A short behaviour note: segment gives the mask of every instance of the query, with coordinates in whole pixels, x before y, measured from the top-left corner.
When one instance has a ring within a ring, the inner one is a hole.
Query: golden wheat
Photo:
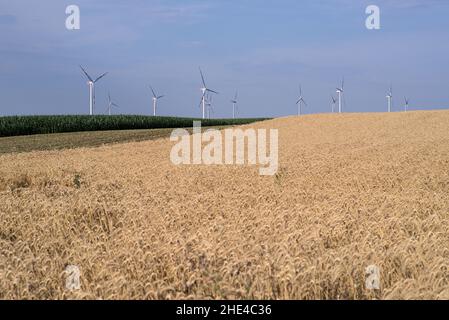
[[[279,129],[280,169],[274,177],[259,176],[258,167],[234,166],[173,166],[169,158],[172,143],[167,139],[92,148],[0,155],[0,299],[176,299],[210,298],[237,299],[449,299],[449,111],[381,114],[314,115],[273,120],[246,126]],[[66,291],[64,269],[68,265],[77,265],[81,271],[81,291]],[[365,267],[373,264],[380,268],[381,289],[372,291],[365,288]]]

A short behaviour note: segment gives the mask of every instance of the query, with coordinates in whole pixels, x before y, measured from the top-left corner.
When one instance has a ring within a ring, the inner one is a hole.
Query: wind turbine
[[[212,103],[212,95],[211,97],[208,93],[206,96],[206,98],[207,118],[210,119],[211,117],[211,112],[213,112]]]
[[[217,94],[219,93],[215,91],[208,88],[205,82],[204,76],[200,67],[199,68],[199,69],[202,80],[203,87],[201,88],[202,94],[200,105],[201,107],[202,105],[202,118],[205,119],[206,113],[206,93],[213,93]]]
[[[335,108],[337,100],[335,100],[337,99],[333,97],[335,96],[331,96],[332,102],[332,113],[334,113]]]
[[[233,119],[235,119],[236,112],[236,108],[237,102],[238,93],[236,90],[235,96],[233,100],[230,100],[233,106]]]
[[[341,87],[336,89],[336,93],[338,94],[338,104],[339,108],[338,109],[340,114],[342,111],[342,98],[344,91],[344,77],[342,80]]]
[[[405,98],[405,112],[407,112],[409,107],[409,100],[406,96]]]
[[[296,103],[298,106],[298,116],[301,115],[302,108],[302,104],[303,102],[306,107],[307,105],[307,104],[303,98],[302,92],[302,88],[301,85],[299,86],[300,94],[299,98]]]
[[[152,87],[153,86],[150,86],[153,96],[152,101],[153,99],[153,116],[156,116],[157,101],[162,98],[164,97],[164,95],[158,96],[156,94]]]
[[[112,110],[112,108],[119,108],[119,106],[113,102],[111,98],[110,93],[108,93],[108,106],[107,108],[109,116],[111,116]]]
[[[391,112],[392,104],[393,95],[392,94],[392,86],[390,86],[390,90],[386,97],[388,102],[388,112]]]
[[[87,85],[88,83],[89,89],[89,105],[90,109],[89,114],[92,115],[93,115],[95,104],[95,83],[108,74],[107,72],[98,77],[94,80],[93,79],[80,64],[80,67],[82,71],[86,76],[88,80]]]

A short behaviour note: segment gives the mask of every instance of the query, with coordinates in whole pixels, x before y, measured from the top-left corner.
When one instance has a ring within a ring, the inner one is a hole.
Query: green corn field
[[[41,116],[14,116],[0,117],[0,137],[40,134],[72,132],[91,131],[120,130],[145,129],[173,128],[192,127],[193,121],[201,119],[170,117],[161,117],[134,115],[115,115],[111,116],[99,115],[92,116],[84,115],[59,115],[47,116],[43,115]],[[243,118],[239,119],[205,119],[201,120],[202,126],[215,126],[238,125],[246,124],[258,121],[267,120],[264,118]]]

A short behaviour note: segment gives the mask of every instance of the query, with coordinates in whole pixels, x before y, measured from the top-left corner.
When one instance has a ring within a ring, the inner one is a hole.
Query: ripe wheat
[[[171,144],[168,139],[71,150],[2,155],[0,159],[0,299],[175,299],[241,298],[270,299],[449,299],[449,111],[382,114],[316,115],[279,119],[248,125],[257,128],[279,128],[279,172],[273,177],[258,176],[258,166],[174,166],[169,159]],[[69,265],[77,265],[81,272],[81,290],[72,292],[65,289],[65,268]],[[365,285],[365,268],[373,264],[380,268],[380,290],[366,290]]]

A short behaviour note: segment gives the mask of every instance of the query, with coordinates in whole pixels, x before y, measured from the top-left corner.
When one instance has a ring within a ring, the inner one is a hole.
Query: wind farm
[[[149,86],[152,97],[152,109],[150,114],[153,119],[147,119],[145,115],[138,115],[128,114],[126,109],[122,108],[112,100],[110,91],[107,95],[107,105],[106,112],[109,117],[116,113],[113,122],[102,119],[98,121],[94,121],[95,125],[92,125],[92,121],[79,115],[51,116],[17,116],[0,118],[0,137],[23,135],[85,131],[90,131],[144,129],[175,128],[177,124],[185,124],[185,119],[196,120],[194,119],[210,120],[205,125],[219,126],[245,124],[272,118],[268,115],[256,117],[237,118],[239,91],[235,91],[234,97],[230,101],[232,105],[232,117],[214,119],[217,107],[212,98],[218,95],[218,92],[208,87],[202,69],[198,66],[201,82],[201,97],[199,105],[200,113],[198,118],[190,118],[179,116],[158,116],[158,101],[168,96],[157,94],[153,87]],[[88,114],[92,119],[100,117],[100,113],[96,114],[95,109],[96,93],[95,84],[109,73],[103,73],[94,80],[81,65],[81,70],[88,80]],[[345,78],[343,77],[340,85],[336,88],[337,98],[331,95],[331,108],[330,113],[344,113],[343,106],[347,107],[345,96]],[[309,106],[304,98],[302,85],[299,85],[299,94],[296,101],[296,116],[304,115],[304,107],[308,107],[308,114],[320,113],[315,111],[313,106]],[[391,85],[386,96],[387,100],[387,113],[393,112],[393,90]],[[405,96],[404,112],[410,111],[410,100]],[[51,124],[49,118],[58,121],[58,125]],[[29,129],[31,123],[35,123],[35,128]],[[351,113],[358,112],[353,107]]]

